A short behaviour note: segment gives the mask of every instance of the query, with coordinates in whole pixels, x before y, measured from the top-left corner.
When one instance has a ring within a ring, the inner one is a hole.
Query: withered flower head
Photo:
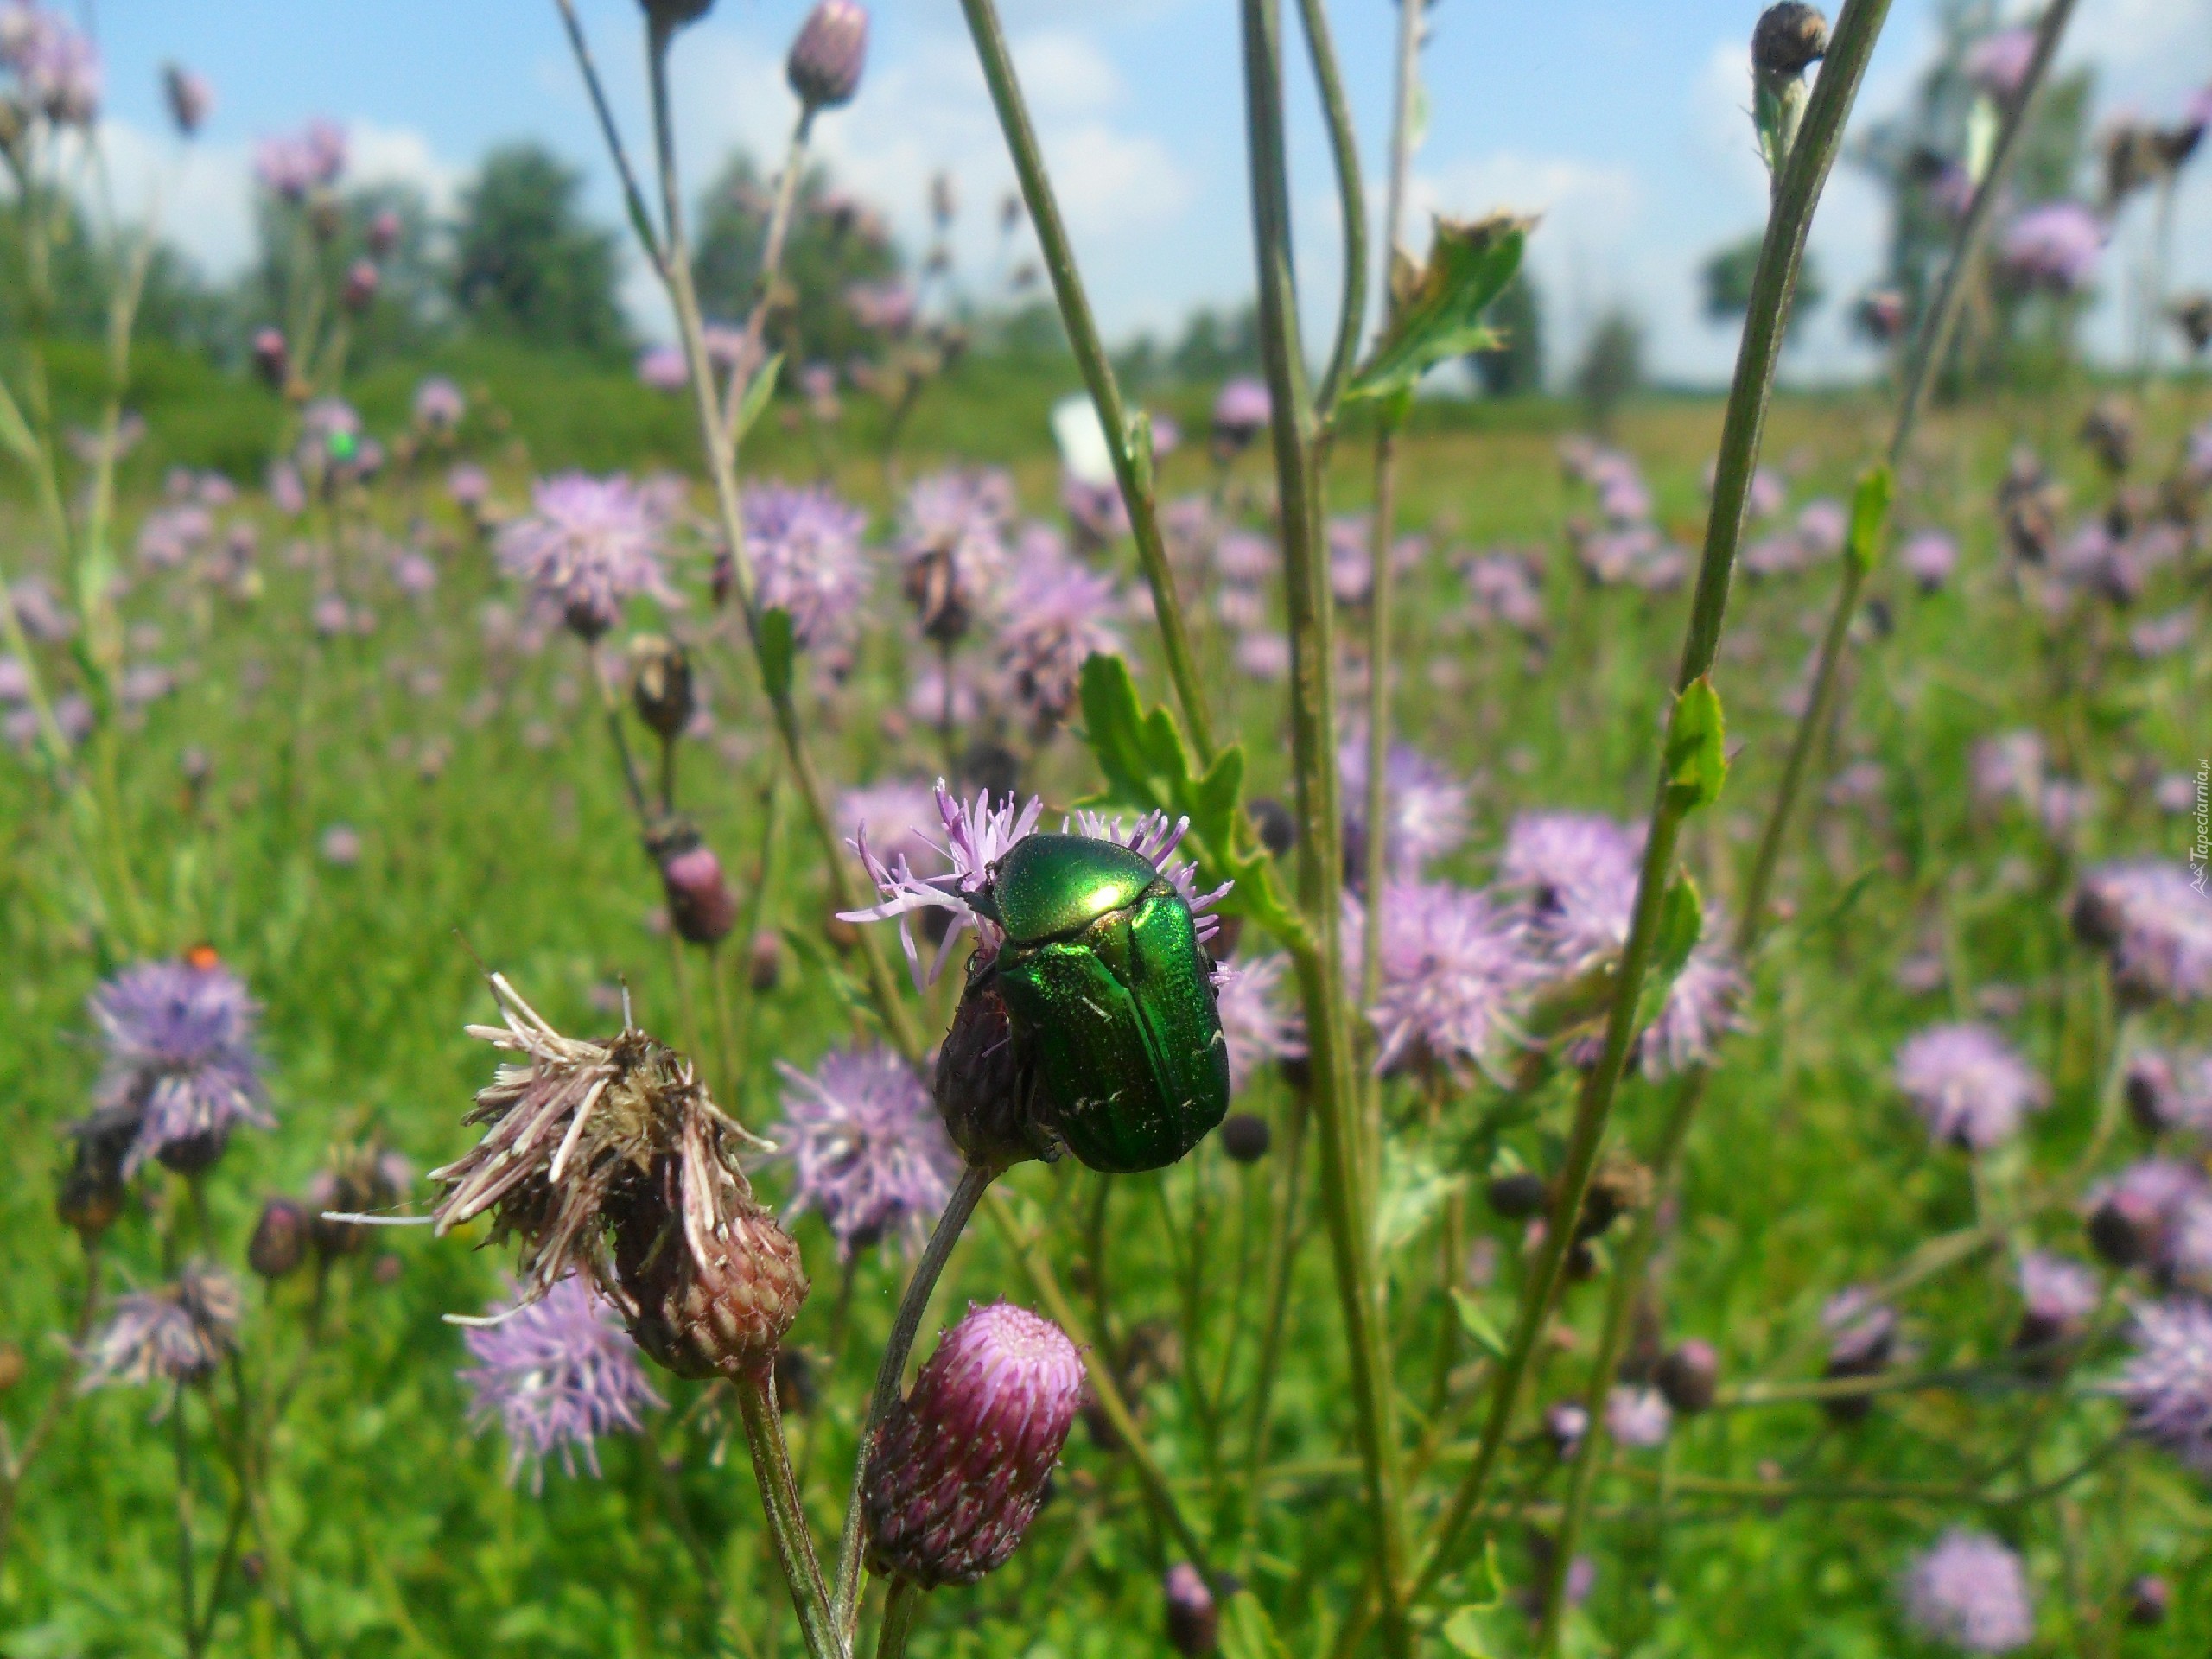
[[[476,1147],[431,1176],[448,1188],[433,1213],[439,1232],[489,1211],[495,1239],[519,1240],[520,1307],[540,1299],[570,1272],[586,1273],[621,1313],[639,1347],[669,1370],[688,1377],[732,1374],[769,1363],[809,1288],[795,1243],[755,1200],[737,1158],[743,1147],[768,1147],[714,1104],[687,1058],[628,1022],[609,1040],[590,1041],[562,1036],[496,973],[490,980],[505,1025],[467,1027],[468,1033],[526,1058],[526,1064],[502,1065],[465,1121],[488,1126]]]

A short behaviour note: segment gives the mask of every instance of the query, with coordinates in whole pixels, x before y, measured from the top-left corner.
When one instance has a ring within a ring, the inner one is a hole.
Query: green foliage
[[[1435,364],[1496,344],[1496,337],[1482,319],[1518,270],[1530,221],[1500,215],[1471,223],[1439,218],[1427,262],[1418,271],[1395,273],[1389,320],[1367,361],[1352,376],[1343,394],[1348,401],[1388,397],[1408,391]]]
[[[1715,322],[1739,321],[1747,313],[1764,238],[1755,232],[1714,251],[1706,261],[1699,271],[1706,315]],[[1786,326],[1785,341],[1796,337],[1802,325],[1824,300],[1825,293],[1816,255],[1808,248],[1802,257]]]
[[[1590,333],[1573,379],[1574,390],[1586,410],[1592,424],[1602,434],[1610,434],[1623,403],[1643,387],[1645,379],[1643,333],[1641,324],[1628,313],[1616,309],[1603,315]]]
[[[1685,688],[1676,699],[1669,720],[1664,760],[1669,802],[1683,814],[1707,805],[1719,798],[1727,771],[1723,713],[1720,701],[1708,676],[1701,676]]]
[[[452,289],[454,303],[473,327],[538,346],[605,356],[627,350],[630,337],[619,298],[624,242],[614,230],[588,225],[581,213],[582,175],[544,149],[520,143],[495,150],[485,158],[474,180],[462,192],[454,238]]]
[[[1862,576],[1877,567],[1881,556],[1892,495],[1893,481],[1891,468],[1885,463],[1870,469],[1860,479],[1855,491],[1845,549],[1845,558]]]

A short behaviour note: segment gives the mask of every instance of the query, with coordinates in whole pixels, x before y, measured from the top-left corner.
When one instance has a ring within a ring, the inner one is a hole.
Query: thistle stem
[[[876,1659],[902,1659],[910,1633],[918,1618],[924,1592],[904,1577],[891,1580],[877,1641]]]
[[[186,1420],[187,1385],[179,1382],[173,1393],[171,1414],[175,1483],[175,1506],[177,1548],[176,1567],[180,1628],[188,1659],[195,1659],[205,1649],[195,1612],[194,1548],[189,1433]]]
[[[1332,419],[1339,394],[1351,372],[1366,319],[1368,280],[1367,212],[1354,128],[1324,0],[1299,0],[1300,21],[1329,134],[1332,162],[1338,183],[1341,219],[1343,276],[1337,330],[1328,365],[1314,401],[1317,418],[1325,429]],[[1415,13],[1425,0],[1411,0]],[[1389,232],[1395,238],[1395,222]]]
[[[1274,416],[1271,425],[1280,498],[1292,659],[1291,718],[1298,817],[1299,895],[1307,929],[1291,949],[1306,1020],[1324,1205],[1351,1364],[1351,1389],[1366,1486],[1385,1653],[1400,1659],[1412,1651],[1400,1597],[1405,1558],[1394,1394],[1361,1163],[1359,1109],[1344,1004],[1340,944],[1341,826],[1334,739],[1334,665],[1330,594],[1321,550],[1321,499],[1315,451],[1319,430],[1300,347],[1294,279],[1283,97],[1281,0],[1241,0],[1262,348]]]
[[[890,1408],[899,1397],[905,1366],[936,1285],[967,1224],[998,1171],[972,1163],[963,1170],[909,1280],[880,1362],[866,1417],[861,1428],[836,1572],[835,1619],[840,1639],[849,1642],[858,1615],[862,1556],[862,1492],[874,1440]]]
[[[1656,1246],[1660,1197],[1670,1185],[1710,1073],[1700,1066],[1681,1077],[1675,1089],[1651,1158],[1652,1199],[1635,1216],[1610,1287],[1602,1332],[1583,1402],[1590,1427],[1573,1461],[1556,1560],[1570,1561],[1575,1541],[1588,1514],[1604,1436],[1604,1410],[1627,1339],[1635,1300]],[[2070,16],[2075,0],[2052,0],[2038,27],[2035,52],[2022,92],[2008,111],[1988,168],[1959,230],[1934,303],[1916,333],[1906,383],[1886,456],[1892,470],[1904,461],[1926,393],[1944,354],[1966,290],[1961,276],[1978,254],[1994,200],[2009,172],[2019,133]],[[1812,696],[1796,727],[1739,910],[1733,948],[1739,957],[1749,957],[1765,931],[1772,881],[1815,741],[1828,726],[1836,701],[1840,664],[1874,549],[1847,557],[1820,651]],[[1556,1564],[1546,1596],[1545,1630],[1555,1638],[1565,1567]]]
[[[1724,428],[1703,555],[1682,654],[1671,689],[1678,695],[1710,671],[1717,654],[1751,480],[1756,467],[1774,374],[1808,227],[1840,143],[1843,128],[1888,9],[1888,0],[1847,0],[1782,176],[1758,260]],[[1454,1547],[1497,1463],[1558,1285],[1624,1065],[1685,806],[1663,774],[1656,791],[1631,925],[1618,975],[1602,1053],[1580,1093],[1543,1249],[1523,1293],[1514,1334],[1497,1372],[1475,1456],[1436,1532],[1416,1581],[1416,1595],[1427,1592],[1450,1567]],[[1556,1640],[1559,1600],[1573,1541],[1563,1528],[1547,1590],[1548,1621],[1538,1647]],[[1591,1425],[1586,1443],[1601,1433],[1602,1420]]]
[[[813,123],[818,106],[804,102],[786,155],[765,238],[755,300],[747,316],[742,348],[731,372],[722,413],[723,436],[734,451],[740,440],[738,417],[753,380],[763,365],[759,360],[766,325],[779,276]]]
[[[1014,67],[995,0],[962,0],[963,9],[1017,175],[1070,342],[1101,422],[1154,603],[1166,665],[1192,746],[1202,766],[1211,762],[1216,748],[1208,708],[1158,519],[1148,423],[1141,434],[1132,423],[1091,309]]]
[[[748,1371],[734,1383],[772,1543],[790,1592],[810,1659],[846,1659],[850,1650],[832,1612],[791,1467],[767,1366]]]

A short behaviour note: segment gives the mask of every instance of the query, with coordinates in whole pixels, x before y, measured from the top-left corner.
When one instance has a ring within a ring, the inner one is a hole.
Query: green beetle
[[[989,880],[971,902],[1007,935],[992,969],[1016,1038],[1032,1061],[1039,1112],[1082,1163],[1105,1173],[1135,1173],[1174,1163],[1223,1120],[1230,1097],[1228,1058],[1207,957],[1188,903],[1148,858],[1124,845],[1077,835],[1036,833],[1016,843],[992,869]]]

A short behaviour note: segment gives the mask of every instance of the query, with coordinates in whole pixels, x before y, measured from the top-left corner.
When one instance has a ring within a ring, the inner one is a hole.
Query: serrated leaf
[[[1454,1288],[1452,1296],[1461,1327],[1492,1360],[1503,1359],[1508,1351],[1509,1342],[1483,1312],[1477,1298]]]
[[[785,356],[779,352],[770,354],[747,384],[737,412],[729,441],[733,447],[741,442],[767,407],[774,391]]]
[[[764,686],[772,699],[780,703],[790,696],[796,647],[792,620],[787,610],[773,607],[761,614],[757,638],[759,664]]]
[[[1194,775],[1192,756],[1174,717],[1165,708],[1143,709],[1126,664],[1119,658],[1094,653],[1083,665],[1078,693],[1085,722],[1081,735],[1091,749],[1106,780],[1106,791],[1090,803],[1158,810],[1191,821],[1184,847],[1197,861],[1206,884],[1234,883],[1220,908],[1227,914],[1244,916],[1280,938],[1297,929],[1297,921],[1276,887],[1271,860],[1238,836],[1245,760],[1240,745],[1223,748],[1203,774]]]
[[[1404,288],[1383,334],[1367,363],[1356,372],[1343,395],[1347,401],[1382,397],[1413,385],[1435,364],[1495,345],[1495,337],[1480,319],[1517,272],[1531,220],[1503,213],[1475,222],[1438,218],[1427,264]]]
[[[1720,795],[1727,769],[1723,708],[1708,676],[1701,676],[1679,694],[1671,714],[1666,740],[1665,763],[1670,803],[1683,815],[1711,804]]]
[[[1886,463],[1872,467],[1861,477],[1856,488],[1846,545],[1846,558],[1852,568],[1862,577],[1873,569],[1881,554],[1892,494],[1892,475]]]
[[[1249,1592],[1239,1592],[1222,1603],[1218,1642],[1223,1659],[1290,1659],[1290,1654],[1264,1607]]]

